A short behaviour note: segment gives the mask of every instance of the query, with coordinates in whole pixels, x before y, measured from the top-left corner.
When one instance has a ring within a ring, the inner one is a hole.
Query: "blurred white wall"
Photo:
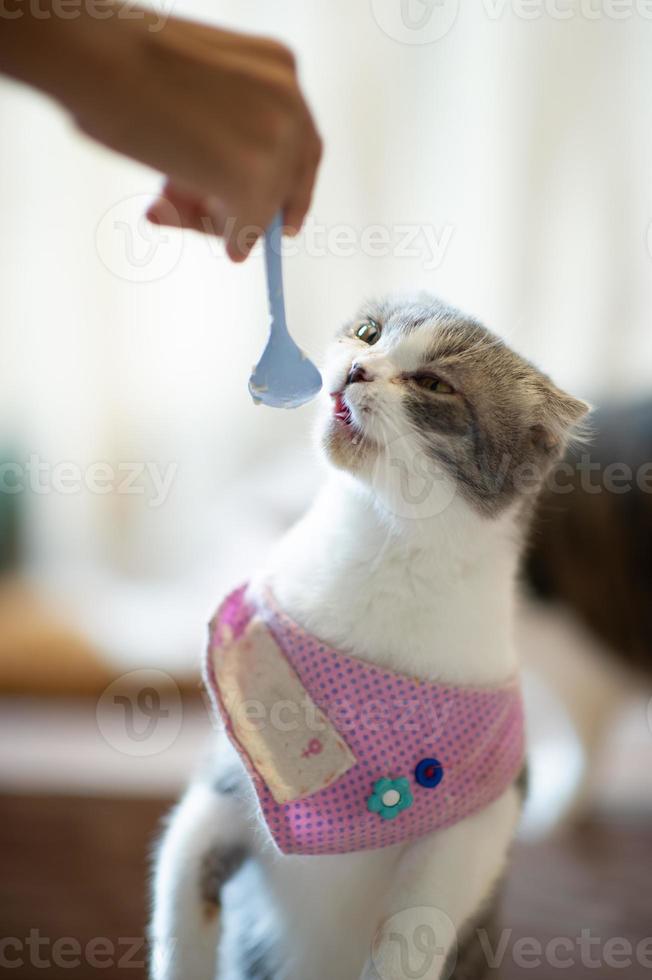
[[[652,383],[652,262],[648,247],[652,161],[652,21],[638,12],[643,3],[559,0],[528,20],[517,3],[404,0],[404,13],[426,19],[421,31],[401,23],[399,0],[222,0],[177,0],[173,12],[279,37],[292,45],[327,148],[311,217],[312,230],[286,260],[288,319],[299,342],[317,359],[334,328],[368,295],[394,288],[429,288],[487,321],[562,382],[588,397],[649,391]],[[253,407],[247,392],[247,376],[265,341],[267,322],[261,255],[240,267],[229,265],[218,242],[189,233],[165,232],[162,240],[136,220],[159,177],[82,139],[54,105],[24,89],[5,82],[0,88],[2,237],[0,243],[1,439],[47,462],[72,461],[83,468],[96,461],[173,463],[177,473],[164,506],[151,507],[152,494],[53,493],[30,495],[29,549],[32,565],[41,569],[97,569],[117,575],[190,581],[199,568],[233,578],[272,534],[293,515],[316,478],[307,442],[313,407],[289,414]],[[371,226],[382,226],[389,245],[360,246]],[[405,225],[418,232],[415,255],[404,257]],[[621,21],[608,14],[615,9],[631,13]],[[433,259],[434,238],[443,252]]]

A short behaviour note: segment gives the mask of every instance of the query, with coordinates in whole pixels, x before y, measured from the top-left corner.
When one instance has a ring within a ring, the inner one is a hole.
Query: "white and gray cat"
[[[328,481],[306,515],[285,537],[249,586],[253,593],[270,584],[279,604],[299,624],[333,648],[412,676],[449,684],[502,685],[518,669],[512,631],[516,570],[533,502],[547,472],[588,410],[474,320],[431,299],[416,302],[386,301],[367,306],[339,333],[328,355],[320,436],[330,468]],[[157,856],[151,931],[153,980],[371,980],[482,975],[483,959],[472,942],[473,927],[490,911],[521,809],[522,787],[515,783],[488,807],[446,829],[385,849],[330,856],[283,855],[276,850],[258,810],[250,780],[229,741],[221,735],[212,762],[190,786],[171,818]],[[439,929],[437,955],[419,959],[419,926],[437,909],[451,928]],[[407,939],[407,957],[386,956],[383,947],[395,941],[397,928]]]

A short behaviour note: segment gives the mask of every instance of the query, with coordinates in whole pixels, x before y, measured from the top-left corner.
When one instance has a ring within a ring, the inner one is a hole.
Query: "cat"
[[[338,334],[327,359],[319,438],[327,463],[327,479],[309,511],[286,535],[237,600],[257,606],[272,597],[277,609],[300,633],[351,659],[346,662],[391,678],[415,678],[437,690],[481,693],[513,689],[519,666],[512,640],[515,576],[537,492],[588,412],[587,404],[568,395],[481,324],[431,297],[389,299],[367,305]],[[156,980],[395,980],[480,975],[486,962],[477,944],[477,926],[490,920],[522,805],[523,781],[516,771],[490,802],[438,829],[380,847],[337,849],[338,821],[326,847],[284,854],[274,843],[287,840],[274,822],[298,804],[277,804],[231,741],[220,733],[215,750],[173,813],[158,849],[154,878],[151,975]],[[423,799],[450,803],[451,773],[437,773],[436,759],[415,775],[408,766],[399,785],[380,759],[377,776],[390,777],[357,815],[372,835],[409,825],[409,814],[391,811],[397,800],[415,812]],[[236,635],[218,623],[220,642]]]

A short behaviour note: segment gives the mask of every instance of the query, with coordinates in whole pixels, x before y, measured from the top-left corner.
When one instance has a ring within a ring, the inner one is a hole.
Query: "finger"
[[[181,228],[196,227],[199,220],[199,215],[197,209],[197,197],[171,181],[167,181],[159,194],[147,209],[146,214],[147,219],[155,224]]]
[[[287,234],[294,236],[299,234],[310,206],[314,181],[314,173],[305,168],[293,190],[292,196],[285,206],[284,211],[284,222]]]
[[[297,179],[292,189],[291,195],[285,207],[284,218],[288,234],[293,235],[298,234],[304,222],[312,200],[317,172],[321,157],[321,143],[315,133],[315,140],[311,144],[307,152]]]
[[[224,233],[226,250],[229,257],[233,262],[242,262],[248,257],[258,240],[262,236],[281,206],[281,196],[278,192],[268,194],[264,200],[259,200],[254,206],[250,203],[246,209],[241,206],[233,208],[233,214],[226,219]]]
[[[216,198],[208,198],[197,195],[174,181],[167,181],[161,193],[152,203],[147,210],[146,217],[155,224],[194,230],[204,233],[222,236],[225,227],[222,209]]]
[[[238,218],[231,219],[225,237],[225,243],[227,254],[231,260],[237,263],[242,262],[248,257],[258,240],[271,220],[271,215],[269,220],[253,220]]]
[[[170,201],[163,197],[158,197],[146,210],[145,215],[148,221],[157,226],[164,226],[182,229],[183,228],[195,228],[195,222],[194,216],[191,212],[172,206]]]

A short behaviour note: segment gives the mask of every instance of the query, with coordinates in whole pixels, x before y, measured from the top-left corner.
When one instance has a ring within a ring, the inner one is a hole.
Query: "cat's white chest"
[[[477,527],[467,526],[468,533],[447,538],[445,524],[399,533],[383,522],[365,500],[346,485],[331,484],[306,516],[281,543],[254,584],[254,590],[269,583],[280,605],[301,625],[333,647],[397,671],[430,680],[464,684],[501,683],[516,670],[516,658],[511,639],[512,598],[515,556],[508,540],[503,544],[495,527],[479,529],[492,535],[490,554],[484,557],[482,535]],[[430,547],[426,534],[437,537],[437,547]]]

